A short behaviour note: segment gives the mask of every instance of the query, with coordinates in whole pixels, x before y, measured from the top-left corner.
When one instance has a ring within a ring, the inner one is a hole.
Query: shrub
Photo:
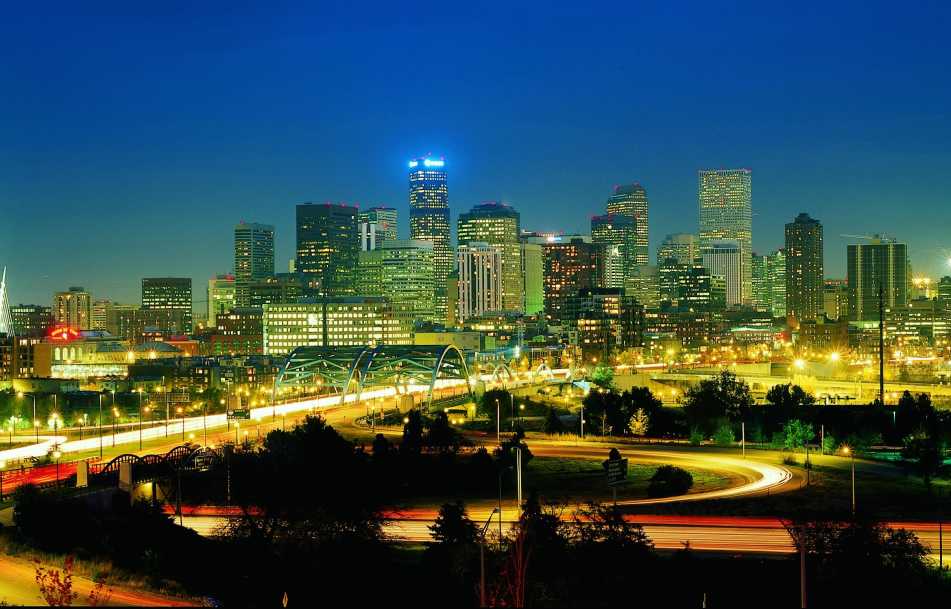
[[[723,446],[727,447],[732,445],[735,439],[731,423],[725,422],[717,428],[714,437],[714,441],[717,446]]]
[[[651,478],[648,488],[648,495],[651,497],[664,497],[683,494],[687,492],[692,486],[693,482],[692,475],[684,469],[669,465],[663,465],[657,469]]]
[[[699,428],[691,428],[689,439],[689,443],[693,446],[700,446],[704,438],[702,433]]]

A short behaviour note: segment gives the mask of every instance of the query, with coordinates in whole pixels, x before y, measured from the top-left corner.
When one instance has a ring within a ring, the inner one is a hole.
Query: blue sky
[[[696,170],[708,167],[753,168],[754,250],[765,251],[782,245],[783,224],[803,210],[825,223],[827,276],[844,276],[845,234],[888,233],[908,242],[916,272],[947,273],[951,219],[951,69],[948,3],[836,3],[835,7],[695,2],[597,4],[423,4],[201,3],[167,3],[157,9],[102,1],[95,7],[47,4],[40,13],[8,6],[0,31],[0,265],[8,265],[12,301],[49,303],[53,291],[81,284],[98,296],[136,303],[142,276],[193,276],[197,293],[208,276],[232,269],[232,227],[239,219],[276,224],[279,268],[293,255],[294,204],[305,201],[340,201],[397,206],[407,233],[406,160],[429,151],[447,157],[453,216],[484,200],[505,200],[520,209],[524,228],[587,232],[590,215],[601,212],[613,184],[638,180],[650,193],[652,251],[666,233],[697,230]]]

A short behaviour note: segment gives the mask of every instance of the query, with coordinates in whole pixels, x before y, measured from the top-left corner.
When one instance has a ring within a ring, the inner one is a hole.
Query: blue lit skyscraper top
[[[433,242],[434,263],[436,290],[436,319],[445,319],[448,305],[446,289],[448,276],[452,266],[450,216],[448,200],[447,177],[444,159],[427,156],[409,161],[409,203],[410,235],[411,239]]]

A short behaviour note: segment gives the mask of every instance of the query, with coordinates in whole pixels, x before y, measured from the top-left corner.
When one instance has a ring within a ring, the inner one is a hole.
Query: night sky
[[[408,235],[406,160],[428,152],[446,156],[453,216],[484,200],[505,200],[520,209],[524,228],[588,232],[590,215],[601,213],[613,184],[638,180],[648,188],[652,252],[666,233],[697,230],[697,168],[748,167],[753,169],[754,249],[760,253],[783,245],[783,224],[804,210],[825,223],[827,277],[845,276],[845,233],[887,232],[909,243],[915,272],[945,273],[951,240],[951,55],[949,3],[785,3],[704,2],[576,5],[470,4],[458,13],[446,3],[427,2],[327,4],[243,3],[165,3],[146,14],[134,2],[45,4],[41,13],[7,3],[0,24],[0,266],[8,265],[11,301],[49,304],[54,291],[81,284],[99,297],[138,303],[141,276],[193,276],[197,301],[203,300],[206,278],[232,269],[232,227],[239,219],[276,224],[278,270],[285,270],[294,248],[294,204],[310,200],[392,205],[401,211],[401,235]]]

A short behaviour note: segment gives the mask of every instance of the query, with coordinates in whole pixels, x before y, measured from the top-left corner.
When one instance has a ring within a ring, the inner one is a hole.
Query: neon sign
[[[67,342],[78,339],[80,337],[80,333],[77,329],[67,326],[57,326],[50,329],[48,335],[51,340],[61,342]]]

